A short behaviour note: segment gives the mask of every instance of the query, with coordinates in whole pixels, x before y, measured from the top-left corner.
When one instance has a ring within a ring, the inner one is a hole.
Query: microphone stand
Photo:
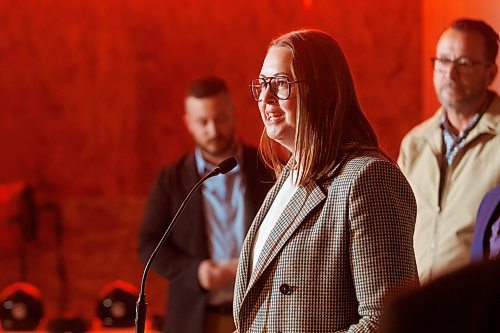
[[[190,191],[182,203],[163,235],[160,241],[150,256],[145,266],[141,282],[140,294],[139,295],[136,304],[135,333],[144,333],[145,329],[147,306],[145,291],[145,286],[146,280],[152,261],[172,230],[180,214],[184,209],[196,189],[207,179],[222,173],[224,174],[235,167],[237,163],[233,156],[230,158],[225,160],[219,164],[219,166],[200,179]]]

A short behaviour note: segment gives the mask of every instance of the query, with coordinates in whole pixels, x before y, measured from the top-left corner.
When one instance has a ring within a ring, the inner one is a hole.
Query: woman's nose
[[[275,103],[277,99],[272,91],[271,86],[269,85],[266,86],[268,87],[263,88],[261,94],[262,101],[266,103],[267,104],[271,104]]]

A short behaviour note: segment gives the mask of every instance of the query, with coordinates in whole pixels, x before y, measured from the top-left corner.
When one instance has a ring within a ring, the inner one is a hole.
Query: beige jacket
[[[481,200],[486,192],[500,183],[500,111],[500,99],[497,94],[486,112],[467,137],[465,145],[455,158],[453,164],[449,166],[444,177],[440,204],[439,199],[440,165],[442,158],[442,133],[439,123],[442,108],[431,118],[416,127],[406,135],[402,143],[398,163],[409,181],[415,194],[417,202],[417,221],[415,229],[414,244],[418,270],[421,282],[425,282],[441,274],[455,269],[469,263],[472,238],[477,213]]]

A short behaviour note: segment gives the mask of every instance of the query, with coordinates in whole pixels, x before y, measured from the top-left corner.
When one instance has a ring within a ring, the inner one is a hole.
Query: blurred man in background
[[[441,106],[434,116],[413,129],[403,140],[398,161],[399,165],[411,184],[417,200],[417,219],[414,237],[414,246],[420,280],[424,283],[443,273],[454,270],[470,262],[471,245],[478,208],[484,195],[500,183],[500,98],[496,92],[488,90],[497,73],[496,57],[498,52],[499,35],[485,22],[466,19],[455,20],[440,36],[436,49],[436,56],[432,58],[434,87]]]
[[[180,205],[190,190],[201,177],[212,170],[222,161],[232,156],[238,160],[238,165],[228,173],[208,179],[194,195],[158,254],[152,266],[153,270],[169,280],[169,295],[164,329],[169,333],[193,333],[208,332],[229,333],[234,330],[232,315],[232,301],[237,261],[244,238],[250,224],[272,183],[272,177],[258,158],[256,149],[241,142],[235,135],[235,112],[226,84],[220,78],[206,77],[192,83],[185,99],[185,124],[196,144],[195,148],[176,162],[163,168],[160,172],[150,193],[139,237],[139,254],[145,262],[157,244]]]

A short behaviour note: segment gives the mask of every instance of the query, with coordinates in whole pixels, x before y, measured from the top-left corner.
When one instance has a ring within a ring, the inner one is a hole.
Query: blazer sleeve
[[[376,159],[367,163],[360,171],[353,181],[348,203],[350,234],[349,248],[351,269],[358,304],[359,322],[349,328],[348,332],[361,332],[370,331],[377,327],[381,317],[383,306],[386,300],[397,293],[402,289],[418,285],[418,278],[413,247],[413,235],[416,217],[416,202],[410,186],[401,172],[395,164],[386,160]]]
[[[145,264],[149,257],[159,242],[168,225],[173,217],[172,210],[174,205],[171,192],[164,184],[168,184],[168,172],[164,169],[157,178],[150,192],[147,202],[142,225],[139,234],[138,242],[139,246],[138,250],[140,256]],[[182,249],[176,246],[168,240],[161,247],[151,267],[155,272],[168,279],[175,279],[179,282],[188,286],[198,285],[197,270],[200,263],[201,259],[188,254]]]

